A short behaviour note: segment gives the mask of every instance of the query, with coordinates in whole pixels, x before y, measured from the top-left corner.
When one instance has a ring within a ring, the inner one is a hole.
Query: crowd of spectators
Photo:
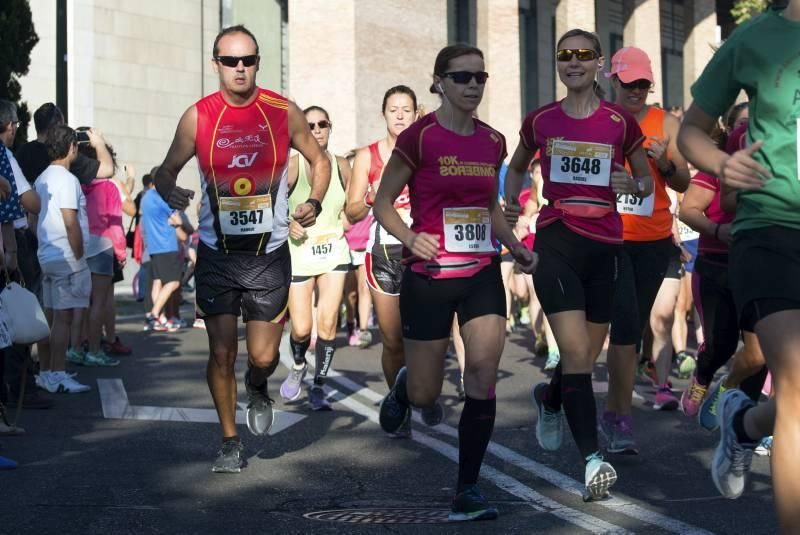
[[[48,102],[37,109],[33,116],[37,137],[12,153],[19,122],[15,103],[0,99],[0,264],[0,291],[10,282],[17,282],[36,295],[50,326],[50,336],[33,344],[13,344],[0,349],[0,436],[21,435],[26,431],[10,421],[8,408],[49,409],[56,399],[47,394],[76,394],[92,390],[69,366],[118,366],[121,356],[133,353],[116,334],[115,283],[122,281],[130,247],[141,266],[137,274],[139,300],[145,300],[146,330],[174,331],[184,326],[180,319],[180,287],[184,280],[194,231],[185,214],[172,212],[152,187],[152,172],[143,177],[144,190],[133,199],[135,172],[131,164],[118,165],[115,152],[99,130],[86,127],[70,128],[58,106]],[[0,469],[17,467],[14,461],[0,455]],[[126,235],[123,220],[124,214],[132,219]]]

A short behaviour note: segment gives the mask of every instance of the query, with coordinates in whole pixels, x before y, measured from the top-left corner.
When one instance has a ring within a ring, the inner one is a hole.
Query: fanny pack
[[[595,198],[579,197],[571,197],[562,199],[555,201],[553,206],[568,215],[591,219],[598,219],[616,211],[616,206],[612,202]]]

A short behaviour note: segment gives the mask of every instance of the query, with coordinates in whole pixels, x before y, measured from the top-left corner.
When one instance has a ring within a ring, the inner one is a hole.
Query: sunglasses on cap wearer
[[[453,80],[454,83],[464,85],[469,83],[474,78],[477,84],[484,85],[490,75],[484,71],[473,72],[469,71],[453,71],[451,72],[446,72],[441,75],[443,77],[447,77]]]
[[[315,123],[316,122],[309,122],[308,124],[309,128],[313,131],[318,126],[321,130],[324,129],[330,128],[331,124],[330,121],[326,120],[322,120]]]
[[[561,49],[557,51],[556,57],[559,62],[567,62],[571,60],[573,56],[576,56],[579,61],[589,61],[597,59],[599,56],[595,50],[591,49]]]
[[[649,80],[643,79],[639,79],[628,83],[622,82],[620,79],[620,85],[623,89],[630,90],[638,89],[641,90],[649,90],[653,84]]]
[[[226,67],[234,68],[238,66],[239,62],[241,61],[244,67],[252,67],[258,62],[259,56],[254,54],[255,55],[239,56],[217,56],[213,59],[218,63]]]

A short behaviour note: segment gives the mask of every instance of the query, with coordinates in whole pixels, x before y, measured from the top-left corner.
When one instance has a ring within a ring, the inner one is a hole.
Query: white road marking
[[[180,408],[130,405],[122,379],[97,379],[103,414],[106,419],[120,419],[212,423],[219,423],[216,411],[212,409]],[[268,434],[273,436],[305,419],[306,415],[274,409],[274,422]],[[239,409],[236,414],[236,424],[246,424],[244,410]]]
[[[621,497],[616,492],[612,498],[592,503],[666,531],[682,534],[697,535],[712,535],[712,532],[648,509]],[[487,453],[550,483],[559,488],[574,495],[581,496],[584,488],[583,483],[494,442],[490,442]],[[327,377],[354,394],[358,394],[371,401],[378,403],[383,399],[382,395],[363,385],[359,384],[331,368]],[[281,345],[281,362],[289,369],[292,365],[291,351],[288,344],[288,336],[284,336]],[[443,423],[429,429],[457,439],[457,430]],[[418,424],[423,423],[415,410],[414,419]],[[415,428],[414,439],[420,433]],[[371,410],[377,414],[374,410],[362,405],[366,409]]]

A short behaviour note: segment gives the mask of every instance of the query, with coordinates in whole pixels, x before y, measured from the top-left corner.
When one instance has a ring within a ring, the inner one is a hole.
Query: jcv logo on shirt
[[[248,168],[252,166],[256,158],[258,153],[253,153],[249,154],[238,154],[234,156],[228,168]]]

